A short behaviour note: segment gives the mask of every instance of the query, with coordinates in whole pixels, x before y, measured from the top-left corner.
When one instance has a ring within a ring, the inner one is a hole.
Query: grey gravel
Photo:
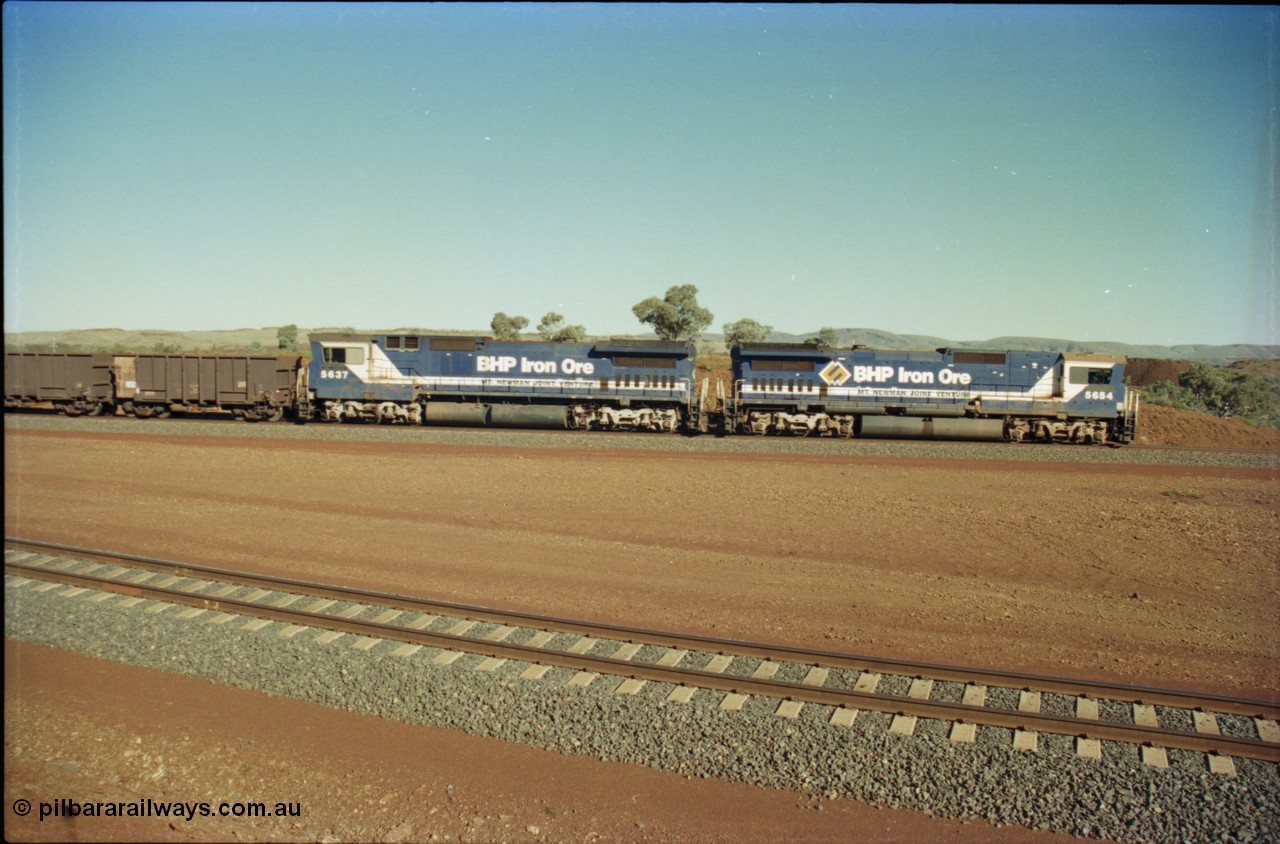
[[[675,452],[828,455],[1054,462],[1082,462],[1104,464],[1169,464],[1280,469],[1280,453],[1218,453],[1195,450],[1151,450],[1086,446],[954,442],[853,440],[814,438],[650,434],[606,432],[530,431],[499,429],[461,429],[338,423],[253,423],[207,419],[66,418],[55,414],[7,413],[4,418],[7,430],[65,430],[223,437],[239,437],[545,448],[657,450]]]
[[[961,818],[1097,837],[1141,841],[1280,841],[1280,778],[1276,765],[1237,759],[1238,778],[1209,774],[1203,754],[1171,750],[1169,770],[1141,766],[1136,748],[1105,743],[1103,762],[1076,759],[1070,737],[1042,736],[1039,753],[1013,751],[1010,730],[981,727],[974,745],[955,745],[948,740],[948,723],[921,721],[913,738],[889,733],[890,715],[863,712],[851,729],[829,725],[830,707],[807,704],[795,721],[773,716],[776,701],[753,697],[740,713],[720,711],[721,694],[700,690],[687,706],[664,701],[671,687],[650,682],[635,697],[615,694],[618,678],[602,677],[583,689],[565,685],[575,672],[555,667],[540,682],[520,679],[525,664],[511,661],[492,674],[473,671],[482,658],[467,654],[448,667],[432,664],[437,649],[424,648],[408,658],[390,656],[397,643],[382,643],[365,652],[351,649],[351,635],[321,647],[309,631],[285,640],[277,623],[250,634],[240,622],[210,625],[211,614],[181,621],[175,612],[145,614],[146,603],[126,609],[118,598],[98,604],[22,588],[5,590],[6,635],[104,658],[409,722],[435,725],[572,754],[585,754],[702,777],[714,777]]]

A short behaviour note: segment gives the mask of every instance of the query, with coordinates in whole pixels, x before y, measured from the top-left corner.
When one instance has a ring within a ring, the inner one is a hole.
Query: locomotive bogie
[[[681,415],[676,408],[668,407],[664,408],[604,406],[590,407],[578,405],[573,410],[573,427],[586,430],[590,429],[618,431],[641,431],[675,433],[681,429]]]
[[[776,433],[803,436],[822,436],[849,437],[853,435],[856,417],[845,414],[830,414],[823,412],[794,412],[786,410],[776,410],[766,411],[752,410],[747,413],[745,425],[748,432],[757,435]]]

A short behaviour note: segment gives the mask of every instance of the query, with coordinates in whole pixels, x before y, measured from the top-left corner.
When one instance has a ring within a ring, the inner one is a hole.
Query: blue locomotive
[[[991,351],[939,349],[934,352],[902,352],[859,348],[831,349],[808,344],[755,343],[732,348],[733,391],[725,403],[725,428],[731,433],[808,435],[1093,443],[1125,443],[1133,440],[1137,409],[1137,394],[1127,392],[1123,381],[1124,357],[1103,354]]]
[[[701,399],[694,391],[694,344],[639,340],[616,340],[594,343],[503,342],[483,337],[372,334],[368,335],[313,334],[307,406],[298,416],[340,421],[360,420],[417,424],[656,431],[673,432],[698,429],[702,426]]]

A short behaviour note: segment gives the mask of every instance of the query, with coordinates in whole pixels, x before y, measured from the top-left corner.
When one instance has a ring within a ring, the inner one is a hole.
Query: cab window
[[[357,347],[324,347],[323,352],[323,362],[330,363],[356,365],[364,364],[364,349]]]
[[[1112,381],[1112,368],[1098,368],[1076,367],[1070,370],[1070,383],[1075,384],[1098,385],[1110,385]]]

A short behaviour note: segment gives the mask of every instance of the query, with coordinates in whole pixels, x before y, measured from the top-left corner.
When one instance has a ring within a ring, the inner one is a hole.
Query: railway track
[[[1233,774],[1232,756],[1280,763],[1280,702],[943,665],[652,630],[496,609],[267,576],[186,563],[6,537],[6,587],[47,590],[66,585],[65,595],[105,600],[118,593],[137,603],[153,601],[148,611],[162,612],[170,605],[186,605],[180,615],[192,619],[209,612],[215,624],[252,616],[245,628],[256,630],[278,621],[282,637],[323,630],[315,641],[324,645],[346,634],[358,637],[355,647],[370,647],[382,639],[401,643],[394,653],[405,657],[424,647],[439,648],[435,662],[446,665],[468,652],[485,657],[478,670],[494,670],[509,659],[531,664],[521,676],[536,681],[553,665],[577,671],[570,684],[585,685],[605,675],[623,679],[616,691],[633,694],[650,681],[674,685],[668,701],[686,703],[699,688],[726,692],[721,709],[740,709],[751,695],[778,699],[777,715],[794,718],[807,703],[834,707],[830,722],[848,727],[862,710],[891,714],[893,731],[910,735],[920,717],[950,722],[952,742],[972,742],[979,727],[1011,728],[1015,747],[1033,750],[1041,733],[1074,737],[1078,756],[1100,757],[1102,740],[1139,745],[1147,765],[1166,766],[1168,748],[1205,752],[1210,770]],[[734,660],[756,665],[751,673],[735,673]]]

